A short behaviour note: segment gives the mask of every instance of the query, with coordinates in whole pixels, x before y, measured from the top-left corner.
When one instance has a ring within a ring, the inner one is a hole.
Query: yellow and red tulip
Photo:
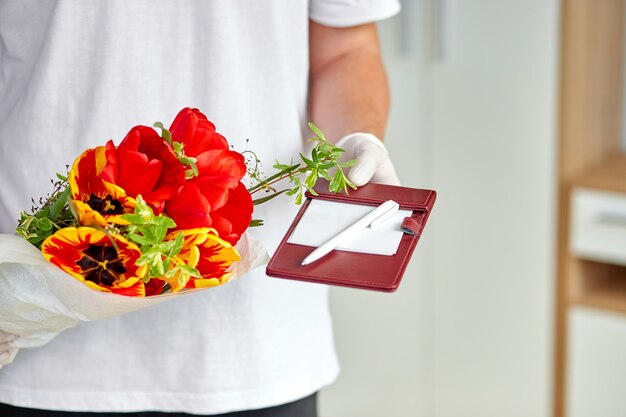
[[[136,262],[141,255],[139,248],[133,243],[118,235],[108,235],[104,232],[90,227],[70,227],[59,230],[44,241],[41,250],[46,259],[88,286],[96,290],[130,296],[145,296],[145,284],[142,279],[146,272],[146,267],[137,267]]]
[[[135,199],[128,196],[122,188],[103,180],[100,175],[106,164],[105,147],[101,146],[86,150],[77,158],[69,174],[69,184],[73,202],[77,210],[80,224],[85,226],[96,225],[104,227],[109,223],[120,224],[128,224],[120,217],[124,214],[133,212],[136,203]]]
[[[180,282],[178,274],[167,280],[174,292],[184,288],[200,288],[216,286],[226,283],[230,279],[231,273],[227,271],[232,264],[240,260],[240,256],[236,249],[228,242],[218,237],[214,229],[207,228],[197,228],[171,232],[167,239],[174,239],[178,233],[183,233],[184,239],[183,247],[177,256],[176,261],[195,268],[200,272],[201,278],[192,277],[186,282]]]

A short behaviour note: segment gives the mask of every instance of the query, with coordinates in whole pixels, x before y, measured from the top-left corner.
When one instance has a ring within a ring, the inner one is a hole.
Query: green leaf
[[[70,197],[70,189],[68,185],[63,191],[54,201],[50,207],[49,211],[49,215],[51,219],[56,219],[60,214],[64,207],[66,206],[68,198]]]
[[[351,167],[357,164],[359,162],[355,159],[340,163],[337,165],[342,168],[346,168]]]
[[[201,278],[201,275],[199,271],[195,268],[185,264],[183,264],[178,266],[178,267],[181,271],[190,275],[197,278]]]
[[[286,195],[291,196],[292,196],[298,192],[300,188],[301,187],[296,187],[287,191],[286,190]]]
[[[322,131],[316,126],[312,123],[308,123],[309,128],[316,134],[316,136],[320,138],[321,139],[325,140],[325,137]]]
[[[333,157],[334,158],[340,158],[345,152],[345,150],[341,148],[333,146],[332,145],[329,151],[329,156]]]
[[[313,162],[317,165],[319,162],[318,152],[316,148],[313,148],[311,154]]]
[[[341,170],[337,170],[333,176],[332,179],[329,184],[329,190],[334,193],[338,193],[339,192],[343,189],[344,185],[344,176],[342,171]]]
[[[321,142],[320,144],[316,146],[316,148],[321,156],[327,157],[329,154],[332,148],[332,147],[329,143],[325,142]]]
[[[172,142],[172,138],[170,130],[164,129],[162,131],[162,138],[169,144],[173,143]]]
[[[179,269],[177,268],[173,268],[168,270],[167,271],[165,274],[165,278],[171,278],[175,277],[173,276],[179,272]]]
[[[252,219],[250,222],[249,227],[256,227],[263,226],[264,223],[262,219]]]
[[[167,241],[159,243],[155,245],[154,245],[152,249],[157,251],[161,253],[162,254],[168,254],[173,248],[175,244],[175,241],[171,240],[173,241]]]
[[[147,239],[141,235],[136,234],[132,233],[134,234],[128,234],[127,237],[130,240],[140,245],[151,245],[152,242]]]
[[[161,122],[156,122],[152,125],[157,128],[160,128],[162,131],[161,137],[169,144],[173,143],[172,142],[172,138],[171,133],[168,129],[167,130]]]
[[[264,203],[286,192],[289,196],[288,191],[288,189],[287,189],[276,192],[275,192],[267,196],[253,200],[253,205],[256,205]]]
[[[158,259],[152,267],[151,269],[152,271],[152,276],[155,277],[160,277],[164,275],[165,270],[163,264],[162,259],[159,255]]]
[[[313,188],[317,181],[318,175],[317,177],[317,172],[318,171],[314,170],[310,172],[310,174],[306,177],[305,181],[305,185],[309,190]]]
[[[171,145],[172,143],[172,132],[166,129],[162,129],[164,130],[161,130],[161,136],[163,139],[165,141]]]
[[[277,159],[275,163],[273,166],[273,168],[281,170],[285,170],[290,168],[290,165],[281,164]]]
[[[137,260],[135,263],[137,266],[141,266],[149,264],[150,260],[148,254],[142,254]]]
[[[171,218],[167,216],[163,215],[160,215],[156,218],[159,219],[159,222],[166,226],[168,228],[174,228],[177,226],[176,225],[175,221]]]
[[[153,230],[154,228],[149,227],[145,227],[141,229],[141,232],[145,238],[149,240],[151,246],[152,245],[157,243],[157,241],[155,231]]]
[[[300,156],[301,158],[309,168],[313,168],[316,167],[316,164],[311,160],[307,158],[301,153],[300,152]]]
[[[351,189],[356,190],[358,187],[353,183],[346,178],[345,181],[345,182]],[[347,194],[347,189],[345,190],[346,192]]]
[[[327,169],[321,169],[318,171],[320,176],[329,181],[331,181],[331,177],[327,171],[325,170]]]
[[[303,195],[301,192],[296,196],[295,201],[296,205],[300,205],[302,202]]]
[[[143,216],[136,214],[125,214],[121,216],[122,219],[132,224],[133,225],[140,225],[148,223],[149,221],[144,218]]]
[[[172,138],[171,133],[168,129],[167,130],[161,122],[155,122],[153,126],[161,129],[162,132],[161,137],[169,144],[173,143],[172,142]]]
[[[137,261],[135,265],[140,266],[147,264],[150,270],[150,277],[160,277],[164,274],[164,270],[161,253],[151,251],[143,254]]]
[[[47,218],[49,215],[49,208],[47,207],[43,207],[40,211],[36,213],[35,217],[38,219],[40,219]]]
[[[155,232],[155,241],[158,242],[162,242],[165,237],[167,234],[168,229],[167,224],[164,223],[166,222],[158,222]]]
[[[184,235],[182,231],[178,233],[177,232],[174,242],[174,244],[168,255],[171,257],[175,256],[179,253],[183,246],[184,242]]]
[[[136,199],[136,204],[134,214],[142,216],[146,218],[150,218],[154,216],[154,214],[152,210],[147,204],[141,195],[138,195]]]
[[[318,169],[328,170],[329,169],[334,168],[338,165],[334,162],[329,162],[331,163],[320,164],[318,167]]]
[[[49,218],[45,217],[45,218],[38,219],[38,227],[43,231],[49,231],[52,229],[53,225]]]
[[[190,162],[189,164],[191,168],[194,177],[200,176],[199,175],[199,171],[196,164],[197,160],[194,158],[190,158]]]

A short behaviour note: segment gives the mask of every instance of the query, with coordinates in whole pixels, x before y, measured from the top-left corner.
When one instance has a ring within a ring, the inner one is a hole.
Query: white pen
[[[318,260],[335,249],[346,240],[353,236],[356,232],[369,226],[379,225],[383,221],[389,218],[391,215],[399,210],[399,204],[392,200],[388,200],[380,205],[348,227],[320,246],[308,255],[301,263],[302,267]],[[376,220],[381,219],[380,222]]]

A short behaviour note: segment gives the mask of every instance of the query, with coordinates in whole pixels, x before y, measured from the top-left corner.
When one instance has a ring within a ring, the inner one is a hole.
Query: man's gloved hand
[[[15,335],[0,331],[0,363],[1,363],[10,357],[10,347],[9,343],[17,338]]]
[[[381,140],[371,133],[363,133],[359,132],[348,135],[344,137],[337,142],[336,146],[345,150],[344,160],[348,160],[357,159],[357,164],[350,168],[347,174],[348,179],[358,187],[363,185],[371,181],[391,185],[400,185],[400,181],[396,173],[387,151]]]

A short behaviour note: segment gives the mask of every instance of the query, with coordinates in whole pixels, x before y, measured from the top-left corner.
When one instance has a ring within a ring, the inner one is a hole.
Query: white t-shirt
[[[30,207],[30,199],[49,192],[49,180],[83,150],[113,139],[117,144],[134,124],[170,123],[179,109],[188,106],[200,108],[239,151],[247,146],[258,154],[268,174],[275,158],[287,161],[303,148],[308,74],[308,18],[332,26],[349,26],[391,16],[399,10],[398,0],[202,0],[194,1],[106,0],[0,0],[0,233],[13,233],[19,211]],[[63,333],[43,348],[21,351],[14,363],[0,369],[0,401],[24,407],[72,411],[173,411],[208,414],[267,407],[303,398],[335,380],[338,372],[325,286],[268,278],[261,268],[235,282],[120,317],[84,324]],[[253,217],[265,219],[265,227],[252,230],[272,252],[298,209],[289,199],[259,205]]]

